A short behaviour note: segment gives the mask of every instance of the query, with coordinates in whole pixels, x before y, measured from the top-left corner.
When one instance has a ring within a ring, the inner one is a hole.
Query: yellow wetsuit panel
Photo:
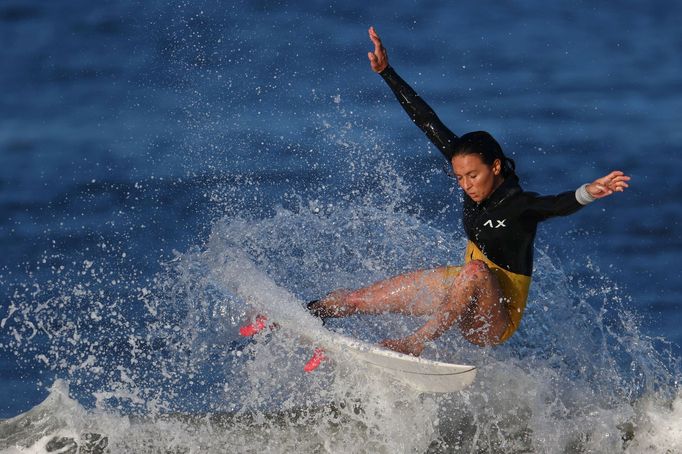
[[[506,301],[511,324],[507,329],[501,338],[502,342],[507,341],[516,330],[519,327],[525,308],[531,281],[531,277],[506,270],[488,259],[472,241],[469,241],[465,253],[465,264],[472,260],[481,260],[488,266],[497,278]]]

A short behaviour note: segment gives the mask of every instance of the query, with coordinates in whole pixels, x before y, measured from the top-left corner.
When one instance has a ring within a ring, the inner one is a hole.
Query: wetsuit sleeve
[[[430,106],[398,75],[392,67],[389,66],[379,74],[384,79],[391,89],[404,109],[415,124],[424,132],[434,145],[438,148],[449,162],[454,152],[458,137],[444,125]]]
[[[527,209],[525,211],[539,221],[558,216],[564,216],[572,214],[576,212],[583,207],[577,200],[575,195],[575,191],[568,191],[557,195],[549,196],[543,196],[533,195],[532,199],[529,201]]]

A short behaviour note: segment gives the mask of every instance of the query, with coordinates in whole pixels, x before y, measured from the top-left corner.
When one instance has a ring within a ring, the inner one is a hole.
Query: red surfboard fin
[[[253,322],[243,326],[239,327],[239,334],[245,337],[249,337],[253,336],[263,330],[267,325],[267,317],[263,315],[257,315]]]
[[[323,349],[318,347],[314,351],[313,355],[307,363],[305,364],[304,369],[305,372],[311,372],[318,368],[321,363],[326,357]]]

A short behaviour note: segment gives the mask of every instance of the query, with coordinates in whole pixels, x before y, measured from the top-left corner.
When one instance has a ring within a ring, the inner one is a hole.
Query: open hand
[[[383,347],[397,352],[414,356],[419,356],[422,352],[424,348],[424,342],[416,339],[410,336],[400,339],[387,339],[380,342],[379,345]]]
[[[630,187],[627,183],[631,178],[620,171],[613,171],[605,176],[594,181],[586,187],[587,191],[595,198],[602,198],[610,195],[616,192],[623,192],[625,188]]]
[[[388,65],[388,58],[386,50],[383,46],[381,40],[376,32],[373,27],[369,27],[369,36],[373,43],[375,47],[374,52],[368,52],[368,57],[370,61],[371,69],[375,72],[379,73],[383,71]]]

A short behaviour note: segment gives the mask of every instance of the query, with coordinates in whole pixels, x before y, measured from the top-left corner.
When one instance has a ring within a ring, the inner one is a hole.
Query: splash
[[[623,309],[623,293],[597,270],[573,283],[552,256],[540,250],[529,308],[521,329],[505,346],[485,350],[467,344],[453,330],[426,350],[424,355],[436,359],[477,364],[480,372],[475,383],[462,392],[449,395],[419,395],[351,362],[325,363],[312,375],[302,371],[311,347],[283,329],[257,335],[254,342],[238,337],[238,325],[252,316],[248,305],[223,286],[228,262],[246,254],[263,271],[302,301],[318,296],[332,288],[361,286],[401,271],[448,262],[461,255],[465,243],[405,213],[362,206],[320,211],[305,205],[296,210],[278,209],[271,217],[252,219],[229,217],[217,220],[205,245],[177,255],[146,293],[141,309],[149,321],[141,331],[124,333],[128,364],[95,349],[104,339],[89,333],[72,345],[73,331],[51,331],[50,346],[41,352],[57,374],[69,380],[78,398],[69,397],[63,381],[55,383],[47,400],[26,414],[3,422],[4,447],[28,450],[47,449],[48,443],[96,444],[110,450],[215,451],[229,445],[239,451],[406,452],[439,452],[455,450],[492,452],[563,451],[633,451],[679,447],[682,440],[672,428],[680,410],[674,361],[662,354],[657,341],[640,334],[636,318]],[[333,319],[331,327],[370,341],[386,335],[401,335],[414,328],[416,321],[396,316]],[[31,314],[19,302],[4,324],[17,326],[16,314],[24,313],[35,327],[57,322],[48,307],[67,294]],[[38,413],[44,415],[46,437],[37,438],[16,430],[19,424],[35,420]],[[107,380],[92,381],[85,387],[83,378],[99,369],[106,371]],[[121,313],[121,323],[109,321],[109,328],[125,329],[134,314]],[[245,275],[242,279],[266,294],[274,289]],[[59,342],[69,345],[72,353],[62,358]],[[300,307],[279,308],[295,318]],[[24,337],[21,342],[35,342],[42,334]],[[51,314],[45,321],[38,315]]]
[[[337,288],[356,288],[405,271],[460,262],[466,242],[465,237],[420,220],[420,213],[408,205],[409,184],[380,152],[365,157],[366,147],[353,129],[330,125],[327,138],[354,158],[334,193],[323,179],[315,191],[283,194],[280,204],[266,204],[265,180],[243,177],[210,193],[227,215],[216,218],[205,241],[163,263],[163,271],[150,278],[109,267],[106,260],[90,258],[69,265],[45,263],[51,277],[18,288],[0,322],[4,347],[29,364],[42,364],[57,381],[47,400],[27,413],[2,423],[3,449],[44,450],[52,439],[82,447],[92,442],[112,452],[149,451],[211,452],[232,448],[237,451],[306,452],[564,452],[645,450],[652,446],[675,450],[682,442],[674,431],[663,431],[679,413],[679,364],[664,341],[641,334],[637,317],[627,310],[627,294],[592,265],[579,277],[543,247],[539,249],[528,308],[521,327],[507,344],[488,350],[469,345],[453,329],[426,349],[425,357],[478,366],[477,382],[462,392],[449,395],[420,395],[349,361],[326,362],[311,375],[302,371],[312,347],[285,329],[262,333],[252,341],[239,337],[237,327],[256,313],[225,285],[225,279],[242,280],[263,295],[274,289],[237,268],[227,266],[242,254],[297,300],[308,301]],[[411,332],[420,320],[388,315],[331,320],[329,327],[370,342]],[[34,438],[16,428],[43,410],[46,438]],[[299,306],[277,308],[280,314],[297,317]]]

